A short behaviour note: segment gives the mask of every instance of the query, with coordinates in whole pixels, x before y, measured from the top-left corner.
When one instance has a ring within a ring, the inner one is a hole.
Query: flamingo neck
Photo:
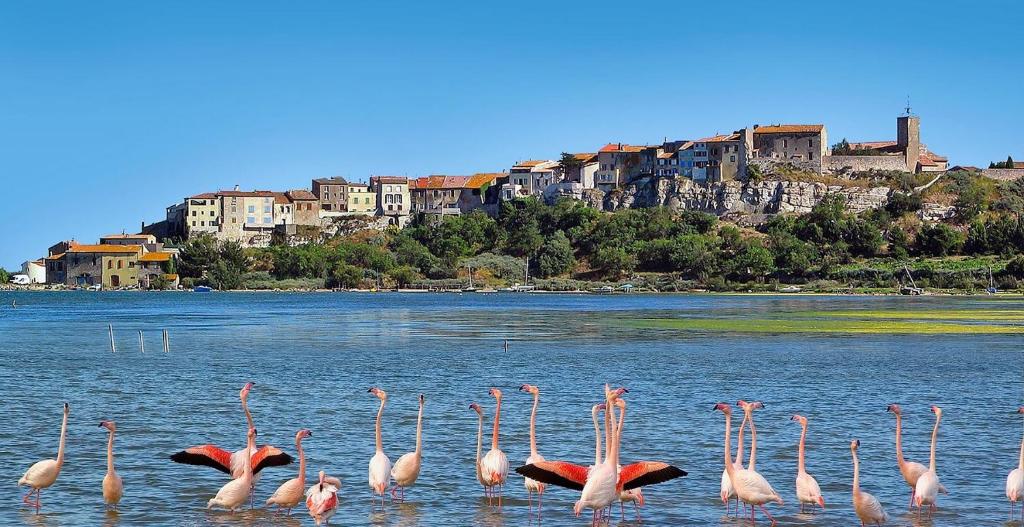
[[[851,449],[853,460],[854,465],[853,488],[853,494],[855,497],[858,496],[860,492],[859,487],[859,462],[857,454],[855,449]]]
[[[744,454],[744,429],[747,422],[747,418],[745,414],[738,432],[737,447],[736,455],[735,460],[735,464],[742,468],[743,464]]]
[[[936,455],[937,437],[941,416],[937,414],[933,430],[931,442],[930,455],[930,459],[929,470],[935,473],[936,469]]]
[[[243,473],[242,478],[249,480],[251,480],[253,476],[251,460],[252,454],[255,450],[255,436],[249,436],[247,440],[247,451],[243,458]]]
[[[614,406],[610,402],[606,402],[606,405],[604,417],[605,441],[605,462],[609,461],[612,455],[611,451],[613,444],[613,430]]]
[[[478,415],[478,432],[477,439],[476,462],[476,472],[479,479],[481,471],[480,463],[482,450],[482,441],[483,421],[483,417],[482,413]]]
[[[724,455],[725,463],[725,467],[727,472],[731,478],[736,470],[736,467],[734,466],[731,454],[731,414],[725,412],[725,457]]]
[[[303,449],[301,443],[301,437],[297,437],[295,443],[299,458],[299,462],[298,477],[299,481],[303,483],[303,487],[306,479],[306,462]]]
[[[898,414],[896,414],[896,427],[895,431],[896,451],[898,465],[902,468],[906,462],[902,452],[901,431],[901,416]]]
[[[113,451],[114,439],[115,431],[110,431],[108,440],[107,451],[107,469],[108,473],[112,474],[115,472],[114,465],[114,456]]]
[[[539,392],[534,394],[534,401],[531,413],[529,433],[530,433],[530,442],[531,456],[535,456],[538,454],[535,431],[536,417],[537,411],[539,404]]]
[[[57,464],[58,468],[61,467],[64,461],[65,445],[66,433],[67,427],[68,417],[67,413],[65,413],[62,420],[61,430],[57,458]]]
[[[493,423],[492,444],[492,449],[495,450],[499,449],[499,429],[500,423],[501,405],[502,403],[501,398],[496,398],[496,411]]]
[[[1020,451],[1019,456],[1019,460],[1018,469],[1022,471],[1024,471],[1024,439],[1022,439]]]
[[[596,405],[592,411],[592,418],[595,434],[595,460],[594,465],[596,466],[601,464],[602,457],[601,452],[602,445],[600,428],[597,416],[598,410]],[[1024,452],[1024,440],[1022,440],[1022,452]]]
[[[385,400],[381,398],[381,401],[378,412],[376,417],[375,428],[375,434],[376,452],[383,452],[382,443],[382,416],[385,404]]]
[[[798,473],[805,473],[805,442],[807,430],[807,426],[803,425],[799,444],[798,453]]]
[[[748,468],[753,471],[756,466],[757,434],[752,412],[746,415],[751,432],[751,446],[750,450]]]
[[[615,428],[615,432],[614,436],[615,441],[614,450],[614,461],[616,466],[618,465],[619,459],[621,439],[622,429],[626,408],[622,407],[619,411],[619,415],[618,422]]]
[[[423,404],[421,401],[419,408],[417,422],[416,443],[415,452],[418,457],[421,454],[422,448],[422,430],[423,408]]]
[[[247,420],[248,428],[255,428],[254,421],[251,413],[248,407],[246,399],[242,399],[241,404]]]

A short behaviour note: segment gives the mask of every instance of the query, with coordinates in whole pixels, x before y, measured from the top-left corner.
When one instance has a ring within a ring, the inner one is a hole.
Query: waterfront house
[[[35,260],[23,262],[21,269],[21,273],[27,276],[30,284],[42,284],[46,283],[46,264],[44,258]]]
[[[540,196],[548,186],[557,182],[556,174],[560,165],[559,161],[543,160],[528,160],[516,163],[509,171],[509,184],[518,187],[521,195],[531,195]]]
[[[499,180],[508,176],[507,174],[482,173],[471,176],[447,176],[437,175],[418,178],[412,181],[410,192],[414,212],[430,214],[460,214],[480,209],[493,213],[492,207],[497,204]]]
[[[65,252],[60,253],[52,254],[44,258],[45,271],[46,279],[48,284],[66,284]]]
[[[173,283],[177,276],[170,276],[168,272],[172,270],[171,263],[173,257],[172,253],[166,252],[149,252],[141,255],[138,259],[137,284],[142,288],[147,289],[152,287],[153,282],[162,277],[169,282]]]
[[[83,287],[100,284],[105,288],[138,287],[138,260],[144,253],[144,247],[140,245],[122,245],[100,244],[93,245],[75,244],[63,256],[65,267],[65,284]]]

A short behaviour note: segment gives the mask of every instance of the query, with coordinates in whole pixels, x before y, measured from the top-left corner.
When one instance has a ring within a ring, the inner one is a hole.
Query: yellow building
[[[169,281],[172,281],[169,271],[172,254],[168,252],[151,252],[143,254],[138,260],[137,277],[139,287],[146,289],[150,288],[155,280],[161,276],[165,278]]]
[[[372,191],[368,185],[357,183],[350,183],[347,187],[347,193],[348,199],[347,212],[359,214],[375,215],[377,209],[376,196],[376,192]]]
[[[105,288],[138,287],[138,263],[144,252],[143,247],[138,245],[121,245],[101,244],[93,245],[77,244],[69,248],[64,257],[66,268],[66,283],[70,285],[87,286],[100,284]]]

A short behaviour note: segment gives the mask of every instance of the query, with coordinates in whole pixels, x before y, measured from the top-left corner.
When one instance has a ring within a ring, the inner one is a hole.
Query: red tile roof
[[[142,248],[138,245],[119,245],[101,244],[87,245],[83,244],[70,247],[67,252],[76,253],[102,253],[106,254],[117,253],[124,253],[137,254],[141,252]]]
[[[311,192],[307,190],[303,189],[298,189],[296,190],[290,190],[285,193],[291,200],[296,201],[314,201],[318,198]]]
[[[735,133],[731,134],[723,134],[697,140],[696,142],[709,143],[732,141],[739,139],[739,134]]]
[[[576,153],[572,154],[575,159],[585,163],[596,161],[597,153]]]
[[[222,190],[217,192],[217,195],[231,197],[261,197],[274,198],[277,193],[270,191],[259,190],[253,191]]]
[[[619,143],[609,143],[600,149],[599,152],[639,152],[648,147],[644,146],[631,145]]]
[[[146,262],[158,262],[169,261],[172,255],[168,252],[152,252],[142,255],[139,259],[139,261]]]
[[[778,125],[754,126],[753,134],[784,134],[807,133],[812,133],[816,134],[822,132],[824,125],[820,124],[803,125],[797,124],[776,124]]]
[[[216,193],[210,192],[206,192],[208,193],[203,193],[194,195],[189,197],[189,199],[212,199],[217,198]]]
[[[447,176],[437,175],[421,177],[416,179],[411,182],[410,187],[414,189],[423,190],[442,190],[471,189],[482,188],[484,185],[493,183],[495,179],[502,175],[493,173],[482,173],[471,176]]]

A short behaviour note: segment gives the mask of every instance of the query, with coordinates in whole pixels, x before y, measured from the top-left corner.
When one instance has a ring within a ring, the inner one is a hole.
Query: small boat
[[[102,289],[102,285],[100,284],[92,284],[94,285],[90,285],[87,289],[89,291],[101,291]]]
[[[779,288],[779,292],[784,293],[797,293],[802,291],[802,288],[798,286],[791,285],[780,289]]]
[[[193,288],[193,292],[200,293],[207,293],[213,291],[213,289],[212,288],[208,286],[204,286],[200,285],[201,286],[196,286]]]
[[[516,282],[512,287],[508,288],[509,291],[514,292],[529,292],[535,290],[535,286],[531,285],[522,285]]]
[[[590,292],[597,294],[611,294],[616,290],[611,286],[604,286],[597,288],[592,288]]]
[[[991,295],[998,293],[998,290],[994,284],[993,276],[992,274],[991,267],[988,268],[989,278],[989,287],[985,289],[987,293]]]

